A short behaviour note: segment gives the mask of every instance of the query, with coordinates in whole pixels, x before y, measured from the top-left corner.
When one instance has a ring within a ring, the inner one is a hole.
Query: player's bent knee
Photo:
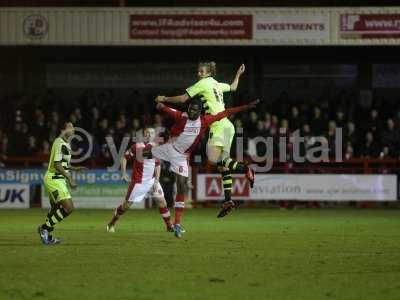
[[[61,205],[68,214],[72,213],[74,209],[74,205],[71,198],[67,199],[65,199],[65,200],[61,202]]]

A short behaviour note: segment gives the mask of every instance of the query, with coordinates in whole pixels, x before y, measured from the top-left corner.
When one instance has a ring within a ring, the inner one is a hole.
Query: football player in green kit
[[[244,164],[233,160],[230,156],[231,145],[235,134],[235,129],[229,118],[225,118],[212,124],[210,130],[207,146],[207,152],[209,163],[217,165],[222,177],[224,190],[225,199],[218,217],[223,217],[231,211],[237,204],[231,199],[232,183],[232,173],[244,173],[249,181],[250,187],[254,187],[255,173],[251,168]],[[231,84],[221,83],[214,79],[216,72],[216,66],[215,62],[200,62],[198,66],[198,76],[199,80],[193,85],[187,88],[183,95],[169,97],[165,96],[157,96],[156,102],[167,103],[184,103],[195,96],[199,96],[203,104],[203,108],[206,114],[214,115],[225,110],[225,106],[223,98],[223,93],[236,91],[238,86],[240,77],[245,72],[245,66],[243,63],[239,68]]]
[[[70,165],[71,155],[71,147],[69,141],[70,137],[74,134],[75,129],[72,123],[68,122],[62,126],[60,136],[55,139],[52,146],[48,168],[44,178],[44,186],[48,194],[51,206],[51,208],[47,215],[45,222],[39,226],[38,231],[43,244],[48,245],[58,244],[62,240],[52,237],[51,233],[54,229],[54,226],[69,216],[74,208],[70,192],[70,189],[74,189],[78,186],[70,173],[71,170],[76,171],[80,171],[86,169],[85,167],[73,167]]]

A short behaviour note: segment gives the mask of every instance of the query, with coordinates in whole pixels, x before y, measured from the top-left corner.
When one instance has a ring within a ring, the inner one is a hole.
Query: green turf
[[[0,299],[157,299],[362,299],[400,299],[400,211],[392,210],[301,210],[287,211],[256,209],[242,209],[223,219],[215,219],[216,211],[209,209],[186,211],[184,224],[188,232],[181,241],[164,231],[157,210],[131,211],[122,217],[115,234],[105,233],[104,226],[112,211],[78,210],[58,227],[57,234],[65,240],[63,245],[47,247],[40,244],[35,228],[45,215],[45,210],[29,210],[0,210]]]

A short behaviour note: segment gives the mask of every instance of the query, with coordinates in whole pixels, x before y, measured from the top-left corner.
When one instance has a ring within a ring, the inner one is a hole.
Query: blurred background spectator
[[[4,161],[6,156],[20,157],[49,155],[50,145],[58,134],[58,130],[63,121],[67,120],[73,122],[76,127],[80,127],[91,133],[94,139],[94,144],[92,158],[106,163],[111,161],[110,146],[119,148],[124,138],[128,138],[132,142],[142,140],[142,130],[144,126],[154,126],[159,133],[171,124],[161,114],[157,113],[153,104],[153,95],[143,95],[138,91],[134,92],[136,99],[144,99],[150,105],[136,106],[134,110],[128,105],[126,110],[113,98],[115,94],[110,88],[107,92],[101,91],[97,94],[93,91],[77,97],[78,100],[87,97],[84,102],[76,101],[71,101],[74,105],[59,101],[49,106],[44,106],[42,101],[34,102],[35,95],[26,94],[21,97],[12,97],[1,99],[5,106],[13,109],[2,114],[0,132],[0,160]],[[255,137],[274,138],[275,155],[278,154],[278,137],[291,137],[294,132],[299,129],[306,142],[302,149],[303,154],[306,149],[315,145],[316,137],[323,137],[328,146],[329,157],[334,157],[336,149],[335,144],[337,129],[342,129],[343,138],[343,150],[344,158],[363,157],[373,158],[382,157],[397,157],[400,144],[400,137],[397,127],[397,114],[393,114],[382,124],[381,115],[388,115],[387,111],[382,114],[378,108],[369,109],[367,118],[354,118],[350,109],[340,108],[334,110],[331,117],[318,106],[311,106],[306,103],[300,103],[301,111],[297,105],[287,106],[289,93],[279,97],[283,102],[275,101],[273,106],[266,106],[265,110],[254,110],[247,114],[238,114],[231,118],[237,130],[242,127],[245,133],[242,135],[245,153],[263,156],[267,150],[265,144],[256,142]],[[41,92],[45,98],[58,98],[55,90]],[[108,145],[106,137],[112,138],[115,145]],[[91,109],[87,109],[87,104],[92,101]],[[232,105],[239,104],[234,98]],[[9,121],[9,112],[14,117]],[[14,98],[18,99],[17,103],[13,103]],[[24,120],[32,120],[29,124]],[[33,114],[33,118],[28,117]],[[110,112],[119,112],[115,114]]]

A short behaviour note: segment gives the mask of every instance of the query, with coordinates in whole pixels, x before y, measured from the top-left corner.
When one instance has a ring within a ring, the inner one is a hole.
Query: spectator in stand
[[[307,137],[310,138],[311,136],[311,130],[310,125],[306,123],[306,125],[305,123],[302,127],[301,133],[303,137]]]
[[[377,158],[379,155],[379,146],[377,142],[375,140],[373,133],[370,131],[366,133],[365,137],[365,141],[360,147],[359,155],[363,158]]]
[[[77,120],[76,115],[72,113],[72,114],[69,115],[69,122],[71,122],[76,128]]]
[[[96,107],[92,107],[91,112],[91,116],[90,121],[88,125],[88,131],[89,129],[91,133],[95,133],[96,132],[99,121],[100,114],[98,108]]]
[[[0,167],[3,167],[4,163],[3,163],[5,160],[7,156],[8,148],[8,139],[6,134],[0,129]]]
[[[18,122],[23,122],[22,114],[21,110],[16,110],[15,117],[15,121]]]
[[[95,138],[98,144],[101,145],[105,144],[106,142],[105,138],[108,131],[109,126],[109,122],[108,119],[104,118],[102,118],[99,123],[98,126],[98,127],[95,133]]]
[[[86,92],[86,96],[69,101],[55,100],[59,98],[55,91],[41,92],[37,95],[30,95],[2,97],[2,108],[0,112],[0,160],[4,155],[17,156],[26,155],[26,151],[32,154],[48,155],[48,145],[57,135],[59,125],[65,120],[70,120],[77,126],[81,126],[95,135],[94,154],[96,158],[106,159],[110,158],[108,146],[105,139],[106,135],[111,136],[116,142],[118,147],[122,138],[128,136],[142,140],[142,124],[148,124],[158,128],[163,128],[165,121],[159,114],[154,114],[154,108],[151,101],[146,101],[151,95],[139,94],[135,98],[140,97],[142,103],[149,105],[146,109],[132,109],[123,96],[120,101],[116,101],[112,90],[93,90]],[[400,141],[400,135],[393,119],[388,119],[385,125],[381,115],[390,115],[399,110],[400,104],[393,102],[390,107],[382,100],[378,101],[373,108],[370,104],[368,96],[368,105],[357,104],[356,97],[350,93],[345,93],[337,99],[330,98],[329,94],[325,94],[318,102],[318,106],[314,107],[309,116],[309,106],[311,102],[297,103],[293,106],[288,102],[289,96],[286,92],[282,101],[287,102],[284,106],[278,101],[271,104],[266,103],[263,111],[253,111],[248,115],[238,115],[234,122],[235,127],[244,127],[243,136],[244,146],[248,146],[247,139],[254,136],[273,137],[276,144],[279,140],[279,136],[285,135],[290,138],[295,130],[301,128],[301,135],[305,138],[307,147],[315,146],[316,136],[322,135],[328,140],[329,154],[332,158],[336,149],[334,143],[336,135],[334,128],[343,127],[343,150],[346,157],[383,157],[399,157]],[[333,110],[329,121],[325,116],[328,111],[326,104],[328,99],[336,105],[339,101],[340,108]],[[256,146],[260,149],[254,149],[254,152],[264,152],[260,145]],[[359,113],[364,108],[368,118]],[[302,153],[306,152],[306,147],[300,145]],[[358,109],[357,114],[351,112],[353,108]],[[41,107],[50,108],[46,112]],[[271,115],[267,110],[276,113]],[[339,100],[344,97],[346,101]],[[396,119],[400,118],[399,112]],[[68,116],[65,112],[71,112]],[[377,105],[382,108],[378,110]]]
[[[58,128],[60,124],[60,117],[58,112],[54,110],[52,112],[51,110],[49,121],[47,125],[49,128],[51,125],[55,125]]]
[[[16,123],[15,124],[14,130],[10,135],[10,140],[9,147],[10,145],[9,151],[10,149],[9,154],[13,156],[23,156],[25,155],[25,151],[27,147],[28,138],[27,131],[28,130],[27,125],[23,123],[18,122]]]
[[[235,130],[236,131],[239,129],[243,129],[243,121],[241,119],[237,118],[234,122]]]
[[[153,127],[155,130],[157,137],[165,131],[165,127],[163,123],[163,118],[160,114],[156,113],[154,117],[154,120]]]
[[[280,135],[283,136],[288,136],[289,134],[289,123],[287,119],[282,119],[281,122],[279,130]]]
[[[101,150],[101,159],[107,163],[111,161],[112,159],[111,151],[117,151],[115,143],[111,143],[110,145],[106,142],[107,138],[114,139],[114,133],[115,133],[113,129],[108,129],[103,143],[100,148]]]
[[[37,140],[41,142],[48,139],[48,129],[47,125],[45,121],[45,116],[42,110],[40,109],[36,109],[35,113],[35,117],[31,132],[33,136],[35,136]]]
[[[123,113],[122,112],[119,116],[118,120],[122,123],[123,127],[126,128],[127,126],[127,119],[125,114]]]
[[[121,144],[126,129],[124,123],[120,118],[119,120],[117,120],[115,124],[114,135],[113,137],[115,145],[119,148]]]
[[[270,136],[276,136],[279,132],[279,120],[277,115],[272,115],[271,120],[271,125],[269,131]]]
[[[257,128],[258,116],[256,112],[255,111],[251,111],[250,114],[250,118],[246,124],[245,125],[246,128],[244,129],[248,132],[248,136],[252,138],[256,137],[257,135]]]
[[[300,143],[300,150],[299,148],[300,154],[303,157],[307,156],[306,155],[306,150],[307,152],[309,142],[311,138],[311,129],[309,125],[307,123],[303,125],[300,132],[300,137],[304,138],[304,142]],[[294,138],[293,141],[294,143]]]
[[[323,134],[325,130],[325,121],[322,117],[320,108],[316,106],[313,110],[313,116],[310,122],[311,130],[313,135],[315,136],[319,136]]]
[[[49,155],[51,150],[50,147],[51,147],[49,142],[47,141],[43,141],[42,144],[42,146],[39,152],[39,156],[40,155],[48,156]]]
[[[53,141],[58,137],[59,133],[59,126],[55,123],[49,123],[49,127],[48,140],[52,142]]]
[[[354,156],[354,151],[353,147],[350,142],[347,142],[345,146],[344,157],[347,160],[352,159]]]
[[[386,124],[386,129],[383,131],[382,136],[382,144],[384,147],[388,147],[389,152],[388,155],[393,156],[391,157],[397,156],[399,143],[399,135],[396,129],[395,128],[395,124],[392,118],[388,118]]]
[[[138,118],[134,118],[132,121],[131,136],[133,142],[139,142],[143,140],[143,130],[141,126],[140,121]]]
[[[269,130],[271,126],[271,114],[268,112],[266,112],[264,116],[264,127],[266,131],[270,131]]]
[[[382,149],[382,150],[379,156],[382,159],[388,159],[393,157],[391,156],[389,147],[385,146]]]
[[[335,121],[336,123],[336,127],[345,129],[344,128],[346,124],[345,115],[342,109],[338,109],[336,113]]]
[[[255,133],[254,137],[266,138],[268,134],[266,130],[265,129],[265,122],[258,120],[257,123],[257,129]],[[257,143],[256,148],[256,152],[259,157],[265,155],[267,149],[265,143]]]
[[[28,146],[26,150],[26,155],[35,156],[38,154],[38,150],[39,150],[36,142],[36,138],[33,136],[29,136],[28,141]]]
[[[353,147],[356,145],[358,145],[358,137],[357,139],[355,124],[352,122],[348,122],[347,125],[346,129],[344,132],[344,137],[343,141],[346,143],[350,143]],[[355,154],[358,155],[358,153]]]
[[[333,158],[336,154],[336,132],[337,126],[336,128],[336,123],[334,120],[330,120],[328,126],[328,131],[326,137],[328,142],[329,152],[329,157]]]
[[[370,117],[367,124],[368,124],[366,130],[368,130],[375,134],[375,136],[377,136],[381,134],[382,126],[382,122],[379,120],[378,113],[377,109],[372,109],[370,112]]]
[[[4,131],[2,131],[4,130],[0,128],[0,145],[4,136],[5,138],[6,135]]]
[[[292,145],[290,142],[290,134],[289,123],[287,119],[282,119],[280,124],[279,133],[279,137],[283,139],[283,138],[287,139],[285,140],[286,148],[286,157],[289,158],[292,152]],[[280,152],[279,147],[279,139],[277,139],[278,144],[275,146]],[[279,156],[279,153],[277,153],[277,156]]]
[[[85,128],[87,126],[85,126],[81,111],[81,109],[79,108],[75,108],[72,114],[75,118],[75,122],[73,123],[75,127]]]
[[[43,168],[47,168],[48,166],[48,159],[50,155],[51,150],[51,146],[49,142],[47,141],[43,141],[42,144],[37,153],[37,156],[42,158],[43,159],[43,163],[42,164]]]
[[[298,106],[292,106],[291,110],[290,119],[289,117],[290,128],[292,132],[297,130],[300,129],[301,129],[303,122],[300,117],[299,115],[299,111],[297,107]]]
[[[258,120],[257,123],[256,130],[254,134],[255,138],[256,136],[260,136],[264,137],[267,136],[267,133],[265,129],[265,122],[261,121],[263,120]]]
[[[257,142],[260,137],[264,138],[268,136],[268,132],[265,129],[265,121],[259,120],[255,120],[256,122],[256,128],[251,132],[246,130],[242,133],[246,133],[249,137],[248,142],[243,144],[247,147],[247,149],[246,153],[251,156],[259,156],[264,155],[265,151],[265,145],[262,144],[264,143]],[[238,129],[242,128],[242,121],[241,119],[237,119],[234,121],[236,133],[238,133]],[[237,149],[233,147],[232,147],[232,149]]]

